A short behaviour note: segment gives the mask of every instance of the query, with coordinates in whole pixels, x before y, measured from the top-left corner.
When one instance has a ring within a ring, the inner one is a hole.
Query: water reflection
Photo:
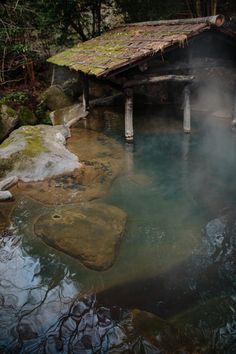
[[[124,209],[129,217],[125,241],[121,245],[119,257],[112,268],[104,272],[97,272],[87,269],[76,260],[45,245],[34,234],[33,227],[36,219],[51,210],[54,206],[44,205],[22,195],[18,195],[12,213],[1,207],[0,268],[0,345],[6,352],[33,353],[176,353],[226,353],[235,353],[235,328],[236,294],[235,289],[236,253],[236,216],[235,207],[236,193],[234,183],[236,164],[236,138],[227,124],[205,119],[199,126],[199,117],[195,122],[194,135],[183,135],[178,121],[168,119],[167,124],[153,112],[145,117],[145,122],[143,127],[143,112],[136,118],[136,145],[127,145],[123,175],[115,181],[110,192],[103,200]],[[114,135],[119,122],[113,122],[106,113],[106,125],[109,133]],[[10,213],[10,227],[6,220]],[[118,138],[122,140],[122,130]]]

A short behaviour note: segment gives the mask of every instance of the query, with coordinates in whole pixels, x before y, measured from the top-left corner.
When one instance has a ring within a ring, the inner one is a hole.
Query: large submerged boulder
[[[96,270],[104,270],[109,268],[114,263],[120,242],[123,236],[126,222],[126,214],[119,208],[101,203],[91,203],[93,204],[70,206],[66,206],[58,207],[47,214],[39,217],[34,226],[35,233],[48,245],[80,260],[86,267]]]
[[[64,145],[65,144],[65,140],[70,134],[69,129],[62,126],[53,127],[45,125],[40,125],[36,126],[23,126],[11,133],[11,134],[0,146],[0,178],[4,178],[12,176],[16,176],[21,180],[25,182],[34,181],[39,181],[49,177],[73,171],[81,166],[77,156],[67,150]]]

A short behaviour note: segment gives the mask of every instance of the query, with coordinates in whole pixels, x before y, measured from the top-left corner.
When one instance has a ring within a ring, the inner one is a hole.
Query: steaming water
[[[104,272],[97,272],[86,269],[75,260],[42,244],[33,234],[32,227],[35,217],[46,210],[46,206],[23,197],[19,199],[12,216],[12,231],[0,239],[0,343],[5,352],[24,353],[108,353],[110,348],[117,348],[109,353],[127,352],[142,353],[235,353],[236,329],[235,315],[236,305],[235,272],[236,226],[236,133],[231,130],[230,121],[196,115],[192,135],[183,135],[180,123],[170,116],[164,120],[154,111],[135,113],[135,145],[126,145],[122,139],[122,130],[116,130],[107,125],[106,132],[121,141],[127,151],[124,174],[114,182],[109,194],[102,200],[121,208],[129,215],[126,235],[116,262],[112,268]],[[147,322],[147,333],[130,330],[133,325],[130,316],[132,308],[148,311],[165,319],[166,327],[155,329],[155,337],[150,335]]]

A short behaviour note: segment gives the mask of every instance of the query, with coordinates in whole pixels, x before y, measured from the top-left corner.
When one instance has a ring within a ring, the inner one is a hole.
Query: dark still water
[[[16,205],[11,214],[11,229],[0,237],[0,353],[196,353],[236,353],[236,155],[236,132],[232,131],[229,120],[195,115],[192,135],[183,135],[180,122],[170,117],[164,119],[153,111],[135,114],[135,145],[127,145],[123,142],[122,129],[113,127],[112,119],[105,121],[105,132],[119,139],[126,149],[125,168],[121,176],[115,180],[110,191],[101,201],[122,208],[129,215],[125,236],[115,263],[109,270],[98,272],[87,269],[76,260],[43,244],[33,233],[34,220],[51,208],[22,195],[17,197]],[[7,206],[2,204],[1,214]]]

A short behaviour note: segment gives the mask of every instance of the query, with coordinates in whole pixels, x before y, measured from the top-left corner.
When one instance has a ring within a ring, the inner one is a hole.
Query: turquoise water
[[[19,197],[11,217],[12,226],[9,233],[1,237],[0,244],[0,344],[6,352],[23,353],[142,353],[235,353],[235,327],[236,293],[235,289],[236,211],[236,190],[235,186],[236,164],[236,134],[231,128],[230,121],[213,117],[204,117],[200,114],[194,116],[193,133],[187,136],[182,133],[181,123],[169,114],[167,120],[152,110],[144,112],[135,112],[135,144],[124,144],[122,128],[113,128],[112,122],[106,121],[105,132],[119,140],[127,151],[124,170],[121,176],[115,180],[110,191],[101,201],[120,207],[128,214],[126,233],[117,260],[112,268],[103,272],[96,272],[85,268],[77,261],[44,245],[33,233],[33,223],[36,217],[51,208],[25,197]],[[132,309],[147,311],[164,320],[168,330],[163,326],[157,330],[153,327],[155,336],[135,330],[131,319]]]

